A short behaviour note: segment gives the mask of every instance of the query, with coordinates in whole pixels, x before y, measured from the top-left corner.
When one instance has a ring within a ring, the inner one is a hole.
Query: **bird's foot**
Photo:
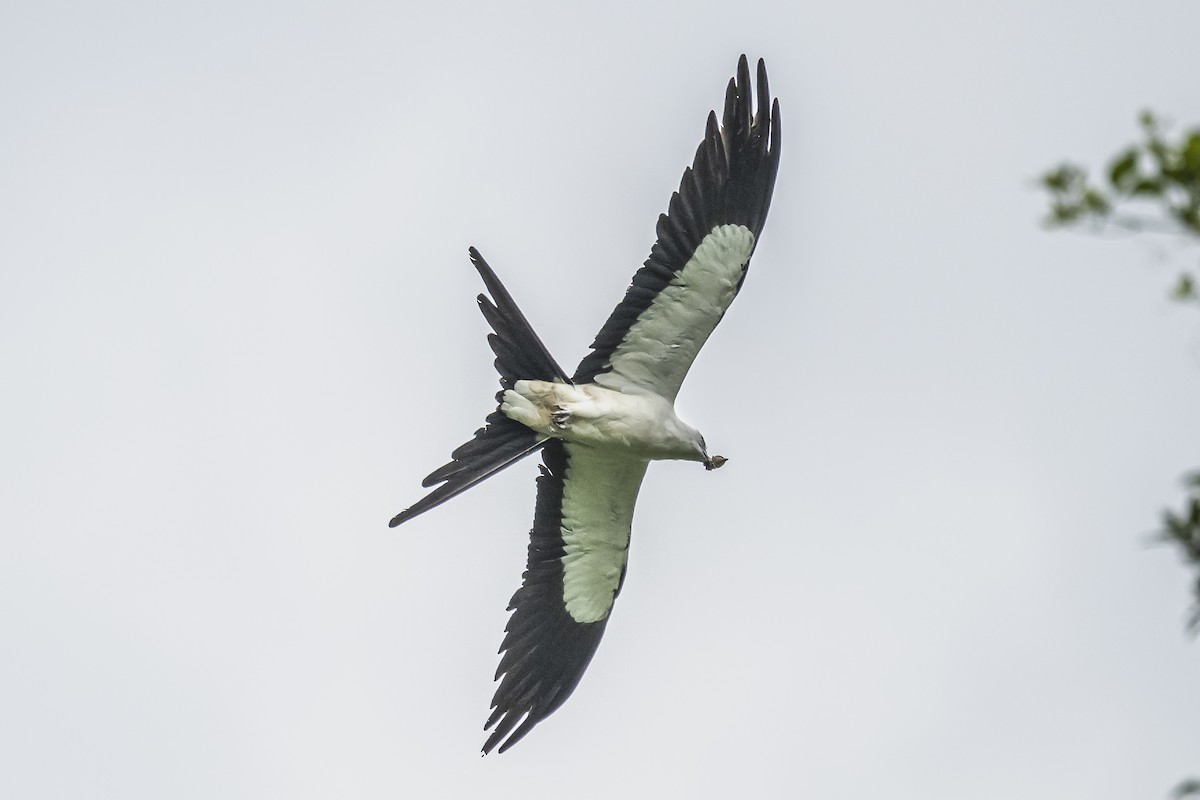
[[[563,405],[554,405],[551,415],[552,424],[559,430],[565,430],[569,428],[571,421],[571,414]]]
[[[706,469],[710,471],[719,468],[727,463],[728,459],[719,455],[715,455],[703,462]]]

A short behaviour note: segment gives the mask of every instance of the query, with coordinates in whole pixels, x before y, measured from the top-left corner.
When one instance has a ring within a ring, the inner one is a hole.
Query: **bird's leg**
[[[706,470],[710,471],[719,468],[727,463],[728,459],[719,455],[714,455],[703,462],[705,466]]]
[[[562,404],[555,404],[552,409],[551,418],[554,427],[560,430],[567,430],[571,422],[571,413]]]

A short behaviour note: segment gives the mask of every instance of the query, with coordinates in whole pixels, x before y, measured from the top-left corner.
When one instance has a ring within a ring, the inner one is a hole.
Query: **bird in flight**
[[[507,750],[564,703],[576,687],[597,648],[625,576],[634,505],[649,461],[669,459],[700,462],[711,471],[727,461],[709,453],[703,435],[677,417],[673,403],[694,359],[740,290],[768,212],[781,151],[779,102],[770,98],[764,61],[757,61],[757,107],[748,64],[744,54],[726,91],[722,119],[709,113],[704,138],[658,223],[652,252],[571,377],[558,365],[484,258],[472,247],[468,253],[490,296],[479,294],[478,303],[493,332],[488,336],[500,377],[498,406],[471,440],[454,450],[450,461],[423,479],[429,494],[390,520],[392,528],[446,501],[536,451],[542,454],[526,572],[507,609],[512,612],[503,641],[483,753]]]

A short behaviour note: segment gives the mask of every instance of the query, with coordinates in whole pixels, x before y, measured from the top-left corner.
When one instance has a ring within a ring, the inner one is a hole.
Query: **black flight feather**
[[[536,451],[544,445],[545,439],[529,428],[508,418],[498,408],[486,418],[484,426],[476,431],[473,438],[453,451],[451,461],[429,474],[421,484],[426,488],[441,484],[415,504],[394,517],[389,523],[391,528],[445,502]],[[491,297],[483,294],[478,295],[478,305],[494,332],[487,338],[496,356],[495,367],[500,376],[501,389],[496,396],[498,405],[504,392],[520,379],[570,382],[494,272],[473,246],[469,251],[472,263],[480,274]]]

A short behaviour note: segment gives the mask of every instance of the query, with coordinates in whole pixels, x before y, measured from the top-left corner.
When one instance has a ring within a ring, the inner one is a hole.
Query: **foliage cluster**
[[[1187,131],[1172,141],[1158,117],[1147,110],[1138,117],[1143,138],[1112,156],[1102,182],[1092,182],[1085,168],[1066,162],[1041,174],[1040,185],[1049,193],[1050,211],[1044,222],[1051,227],[1087,226],[1096,231],[1112,227],[1136,233],[1148,232],[1173,234],[1200,242],[1200,127]],[[1161,540],[1176,545],[1185,561],[1196,569],[1193,606],[1187,628],[1194,634],[1200,633],[1200,471],[1185,479],[1190,495],[1182,512],[1164,511]],[[1180,274],[1170,294],[1174,300],[1200,306],[1200,272],[1195,267]],[[1199,785],[1192,793],[1200,794]]]
[[[1052,227],[1089,225],[1097,229],[1112,227],[1132,232],[1170,233],[1200,239],[1200,127],[1186,131],[1173,140],[1158,117],[1147,111],[1139,115],[1142,139],[1124,149],[1111,158],[1101,181],[1093,181],[1085,168],[1066,162],[1045,172],[1040,178],[1041,186],[1050,194],[1050,210],[1045,222]],[[1200,304],[1200,273],[1194,268],[1180,274],[1171,293],[1175,300]]]
[[[1138,117],[1143,138],[1112,156],[1102,182],[1092,182],[1084,168],[1065,162],[1041,175],[1040,184],[1050,194],[1050,210],[1045,222],[1050,227],[1088,226],[1098,231],[1113,227],[1135,233],[1149,232],[1175,234],[1200,243],[1200,127],[1187,131],[1172,142],[1159,119],[1148,110]],[[1176,545],[1184,560],[1196,570],[1193,607],[1187,625],[1192,635],[1200,634],[1200,470],[1185,478],[1189,494],[1182,512],[1164,510],[1159,540]],[[1182,271],[1170,293],[1174,300],[1200,306],[1200,272],[1194,267]],[[1192,778],[1181,782],[1171,791],[1171,799],[1200,798],[1200,780]]]

